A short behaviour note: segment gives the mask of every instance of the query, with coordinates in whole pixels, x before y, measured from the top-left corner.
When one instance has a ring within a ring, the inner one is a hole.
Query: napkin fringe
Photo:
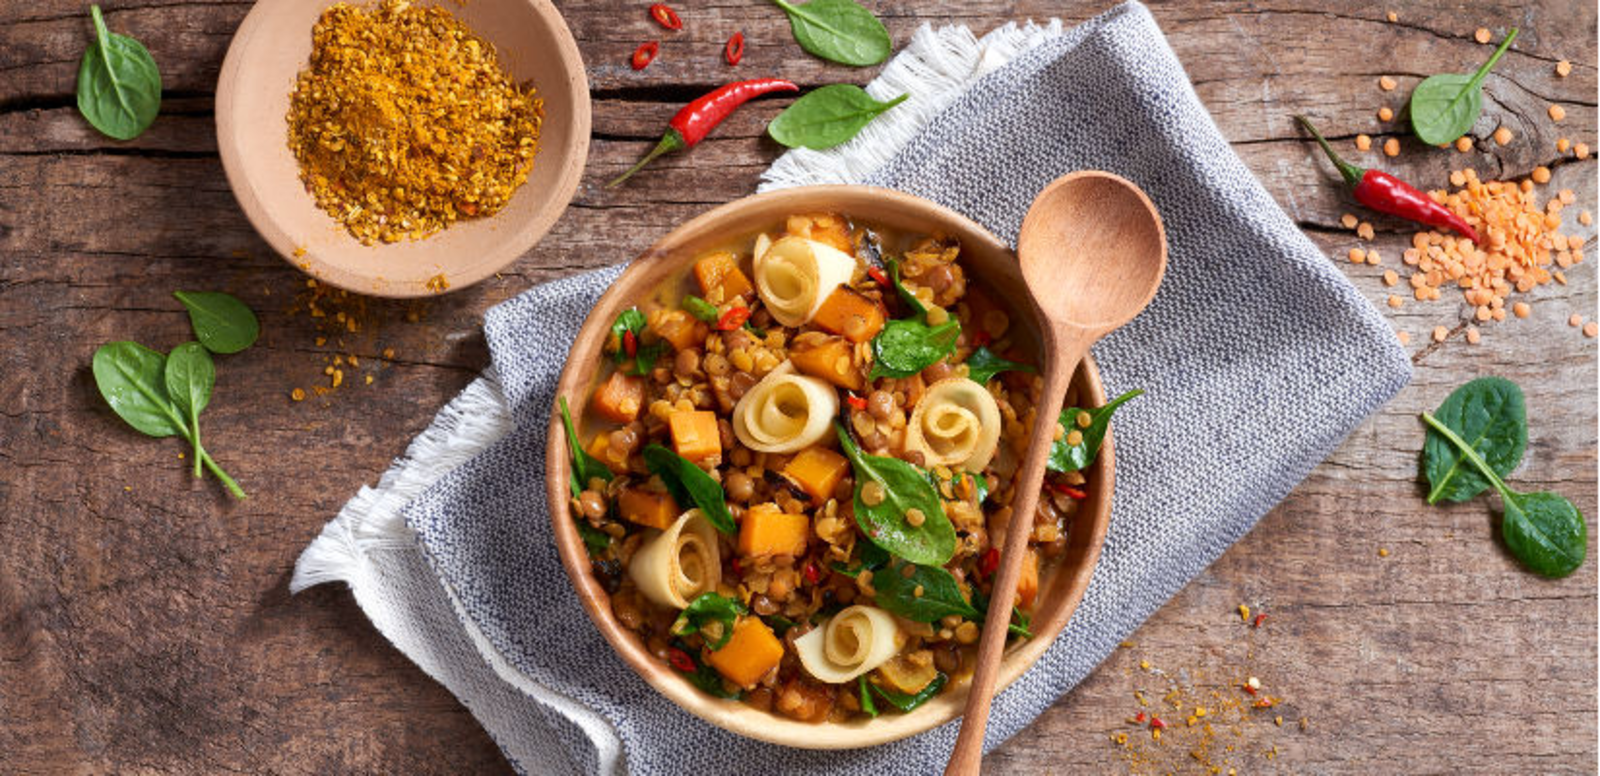
[[[862,129],[854,139],[836,148],[821,150],[799,148],[786,152],[763,173],[758,192],[796,186],[856,182],[882,167],[980,76],[1007,63],[1036,44],[1062,33],[1064,24],[1057,18],[1045,24],[1011,22],[978,38],[965,25],[935,28],[926,23],[917,29],[905,50],[893,59],[865,89],[874,98],[884,102],[907,93],[908,99]]]

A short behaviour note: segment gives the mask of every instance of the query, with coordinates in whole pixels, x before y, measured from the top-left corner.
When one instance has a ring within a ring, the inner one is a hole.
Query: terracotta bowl
[[[354,292],[384,297],[416,297],[439,293],[438,276],[453,291],[494,274],[530,249],[551,227],[572,199],[586,159],[591,120],[588,84],[579,51],[560,14],[549,0],[482,0],[445,6],[471,29],[495,45],[501,62],[517,83],[531,82],[544,101],[545,117],[534,169],[503,210],[491,217],[461,221],[425,239],[365,247],[318,206],[302,184],[297,163],[288,146],[286,117],[296,77],[309,61],[314,23],[332,0],[265,0],[253,6],[231,41],[219,78],[215,105],[219,152],[232,190],[255,229],[283,257],[315,278]]]
[[[942,232],[960,238],[963,262],[971,274],[981,276],[1000,299],[1013,300],[1013,321],[1037,331],[1039,318],[1028,299],[1014,253],[985,229],[960,214],[916,197],[890,190],[856,186],[816,186],[757,195],[718,207],[682,225],[638,257],[597,303],[577,337],[559,383],[557,397],[566,397],[580,430],[605,357],[601,350],[611,323],[620,311],[637,303],[663,281],[685,271],[698,252],[724,243],[730,237],[755,233],[794,213],[829,211],[909,233]],[[922,732],[959,716],[968,690],[965,678],[910,714],[886,713],[874,719],[844,723],[801,723],[733,701],[717,699],[695,688],[667,665],[648,653],[640,638],[614,619],[609,597],[594,575],[570,510],[569,453],[559,414],[552,408],[547,451],[547,488],[554,536],[564,565],[589,616],[618,654],[651,685],[690,713],[727,730],[772,743],[811,749],[843,749],[881,744]],[[1066,624],[1089,583],[1109,523],[1114,466],[1110,433],[1097,462],[1088,473],[1088,497],[1069,532],[1068,547],[1058,566],[1042,579],[1032,623],[1033,638],[1010,647],[1001,666],[1000,687],[1008,686],[1039,658]],[[1098,406],[1106,397],[1094,363],[1085,361],[1073,378],[1079,397]]]

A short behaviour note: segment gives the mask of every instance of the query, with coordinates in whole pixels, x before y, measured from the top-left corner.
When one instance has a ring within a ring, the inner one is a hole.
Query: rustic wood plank
[[[643,74],[624,65],[637,41],[659,35],[640,8],[614,2],[561,3],[588,63],[596,104],[591,161],[574,205],[542,243],[496,279],[424,304],[369,301],[358,333],[338,333],[303,309],[304,278],[270,253],[237,210],[215,155],[210,94],[230,37],[250,3],[141,0],[105,4],[111,28],[140,37],[161,63],[167,91],[162,118],[138,141],[111,144],[81,123],[70,96],[88,24],[80,4],[47,0],[0,8],[0,389],[0,753],[8,772],[493,772],[506,767],[493,745],[456,701],[381,641],[344,592],[327,587],[290,599],[283,590],[295,555],[353,490],[372,481],[434,411],[487,362],[478,323],[483,310],[535,283],[628,258],[681,220],[751,190],[778,149],[762,132],[785,100],[753,103],[692,153],[666,159],[618,191],[602,185],[647,149],[677,106],[727,76],[781,73],[807,85],[868,79],[875,71],[830,66],[799,54],[771,4],[722,0],[679,9],[690,23]],[[1482,345],[1466,345],[1460,299],[1379,308],[1410,338],[1417,376],[1249,535],[1147,622],[1102,668],[990,759],[995,773],[1193,771],[1196,740],[1177,729],[1158,747],[1145,734],[1131,753],[1108,740],[1137,708],[1132,692],[1164,693],[1170,680],[1138,668],[1142,660],[1207,692],[1255,675],[1284,700],[1284,728],[1260,716],[1218,739],[1236,747],[1211,759],[1245,771],[1442,773],[1483,766],[1502,772],[1587,773],[1595,759],[1596,571],[1593,557],[1573,579],[1553,583],[1525,575],[1497,544],[1491,500],[1428,509],[1415,478],[1420,413],[1469,377],[1492,373],[1516,378],[1533,407],[1532,442],[1516,483],[1564,492],[1591,518],[1596,514],[1596,344],[1565,324],[1569,313],[1596,314],[1595,231],[1571,220],[1596,204],[1596,163],[1557,155],[1555,138],[1596,143],[1596,12],[1592,5],[1498,1],[1465,8],[1352,2],[1330,12],[1289,0],[1213,3],[1176,0],[1152,8],[1225,135],[1284,208],[1377,305],[1389,296],[1380,272],[1398,266],[1409,232],[1396,220],[1371,217],[1379,236],[1363,244],[1337,224],[1353,207],[1289,117],[1306,111],[1355,159],[1434,187],[1465,164],[1488,176],[1519,178],[1541,163],[1578,196],[1564,229],[1585,236],[1589,260],[1533,294],[1534,316],[1484,327]],[[166,347],[189,336],[170,289],[219,286],[239,294],[263,315],[263,341],[249,353],[219,360],[218,402],[207,414],[208,446],[254,496],[241,505],[188,476],[178,443],[141,438],[104,409],[85,366],[98,343],[128,335]],[[1354,152],[1350,137],[1398,133],[1373,117],[1427,73],[1468,70],[1489,53],[1470,33],[1516,21],[1523,34],[1489,80],[1472,153],[1437,152],[1407,140],[1398,159]],[[1004,19],[1087,18],[1098,6],[939,1],[871,3],[902,45],[921,21],[988,28]],[[340,390],[294,403],[288,391],[326,384],[332,357],[357,355]],[[749,37],[744,65],[731,71],[715,57],[732,30]],[[1385,267],[1351,266],[1342,256],[1355,244],[1380,250]],[[1244,628],[1234,609],[1242,601],[1270,614],[1264,629]],[[1517,139],[1503,148],[1487,139],[1504,123]],[[1568,118],[1554,127],[1544,111],[1558,102]],[[1427,341],[1435,325],[1453,330],[1443,345]],[[1401,81],[1396,93],[1376,88],[1385,73]],[[1564,57],[1576,68],[1563,80],[1551,68]]]

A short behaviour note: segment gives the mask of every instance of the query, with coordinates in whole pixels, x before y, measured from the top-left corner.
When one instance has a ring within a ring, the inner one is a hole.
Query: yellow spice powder
[[[474,34],[444,7],[413,7],[405,0],[385,0],[371,11],[339,2],[325,10],[313,30],[313,49],[309,66],[298,75],[288,116],[288,142],[300,165],[302,180],[319,205],[365,244],[423,238],[463,218],[492,215],[502,209],[533,167],[544,107],[532,88],[518,88],[503,69],[491,44]]]

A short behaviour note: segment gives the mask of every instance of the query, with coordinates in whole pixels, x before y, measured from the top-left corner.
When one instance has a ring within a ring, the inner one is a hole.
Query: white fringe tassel
[[[925,23],[914,34],[908,46],[865,88],[869,95],[883,102],[907,93],[911,97],[867,125],[856,137],[841,146],[821,151],[801,148],[787,151],[763,174],[759,192],[804,185],[856,183],[880,168],[981,76],[1003,65],[1044,40],[1062,34],[1063,24],[1056,18],[1045,25],[1009,23],[977,39],[966,26],[951,26],[935,29]]]

